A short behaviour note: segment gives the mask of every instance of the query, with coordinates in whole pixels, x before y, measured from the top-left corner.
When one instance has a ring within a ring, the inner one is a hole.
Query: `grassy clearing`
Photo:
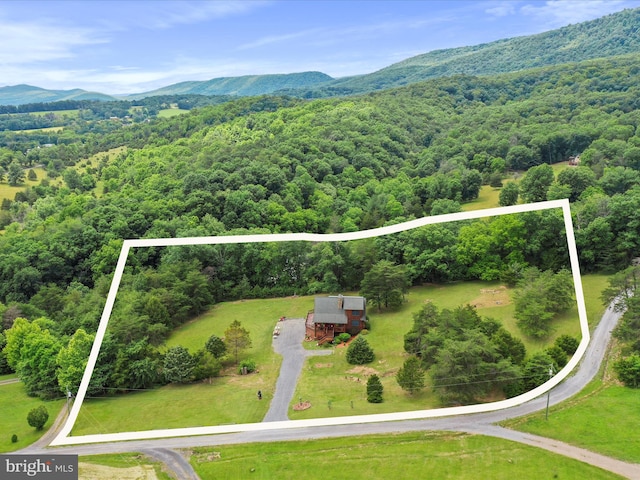
[[[462,205],[462,211],[470,211],[491,208],[499,207],[499,199],[500,189],[492,187],[488,185],[483,185],[480,190],[478,198],[471,201],[467,202]]]
[[[366,338],[376,354],[374,362],[365,366],[354,367],[346,362],[346,348],[336,348],[334,354],[328,357],[312,357],[305,363],[294,397],[292,407],[301,400],[311,402],[312,407],[306,410],[290,412],[290,419],[306,419],[322,417],[380,413],[428,409],[440,407],[439,399],[429,386],[428,375],[426,388],[418,394],[408,395],[400,388],[395,380],[395,375],[407,357],[403,347],[404,335],[413,326],[413,314],[419,310],[425,302],[431,301],[440,308],[453,308],[465,304],[475,305],[480,316],[493,318],[503,323],[508,330],[516,336],[522,336],[515,323],[509,290],[497,282],[462,282],[446,285],[435,285],[412,288],[407,296],[407,300],[398,311],[378,313],[374,308],[367,311],[371,322],[371,332]],[[557,336],[566,333],[578,338],[580,333],[577,309],[573,308],[555,322],[556,329],[553,335],[544,341],[522,338],[529,354],[542,350],[555,340]],[[384,402],[379,405],[366,402],[366,380],[373,372],[380,377],[384,388]]]
[[[65,128],[61,126],[56,126],[58,127],[47,127],[32,129],[17,130],[13,132],[16,133],[34,133],[34,132],[38,133],[59,132],[61,131]]]
[[[640,431],[638,427],[638,406],[640,402],[640,391],[618,385],[612,380],[607,381],[597,380],[589,388],[573,399],[550,409],[548,420],[543,412],[507,422],[507,427],[559,440],[609,456],[634,463],[640,463]]]
[[[56,117],[60,117],[65,116],[73,118],[78,117],[80,109],[69,109],[67,110],[46,111],[32,112],[28,112],[32,115],[39,116],[43,116],[48,114],[52,114],[56,116]]]
[[[501,188],[495,188],[488,185],[483,185],[479,192],[478,198],[465,203],[461,207],[463,211],[472,211],[482,209],[494,208],[499,207],[499,197]],[[511,172],[507,177],[503,179],[503,185],[511,181],[514,181],[519,184],[526,172]],[[553,172],[556,177],[562,171],[569,168],[568,161],[556,163],[551,165]]]
[[[26,447],[40,438],[50,426],[64,405],[65,400],[58,400],[45,402],[41,400],[27,396],[21,383],[0,385],[0,452],[10,452]],[[27,423],[27,415],[30,410],[44,404],[49,413],[49,420],[42,431],[37,431]],[[10,437],[15,433],[18,437],[18,443],[12,443]]]
[[[201,478],[304,479],[312,480],[392,478],[402,479],[431,478],[465,480],[488,478],[493,480],[570,478],[615,479],[621,477],[583,463],[542,450],[500,439],[459,433],[435,432],[419,432],[413,433],[366,436],[293,442],[278,442],[196,449],[190,461]]]
[[[162,118],[167,118],[183,114],[189,112],[189,110],[187,110],[176,108],[170,108],[168,109],[163,109],[158,111],[157,117]]]
[[[29,169],[26,169],[25,174],[25,181],[23,184],[16,186],[11,186],[5,182],[0,182],[0,201],[5,198],[13,201],[17,192],[23,191],[29,186],[34,186],[40,184],[41,180],[47,177],[47,174],[44,168],[40,167],[35,167],[31,169],[36,173],[37,179],[33,181],[26,179],[27,173]]]

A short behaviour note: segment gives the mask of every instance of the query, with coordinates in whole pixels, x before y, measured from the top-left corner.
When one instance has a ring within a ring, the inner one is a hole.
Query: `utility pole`
[[[548,392],[547,396],[546,411],[545,418],[548,422],[549,405],[550,401],[550,394],[551,388]],[[549,379],[551,379],[552,378],[554,373],[553,370],[553,365],[550,365],[549,368],[548,372],[549,374]]]

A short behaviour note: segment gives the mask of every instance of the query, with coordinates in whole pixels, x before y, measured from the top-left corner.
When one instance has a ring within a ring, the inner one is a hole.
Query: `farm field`
[[[169,109],[165,109],[159,110],[157,116],[160,118],[167,118],[183,114],[189,112],[189,110],[187,110],[176,108],[167,108]]]
[[[343,479],[348,474],[348,478],[359,479],[388,478],[399,479],[432,478],[443,479],[472,480],[485,477],[494,480],[511,480],[515,478],[525,480],[577,478],[602,479],[616,479],[620,477],[587,464],[542,450],[501,439],[460,433],[438,432],[418,432],[392,435],[378,435],[293,442],[264,443],[195,449],[190,461],[201,478],[307,479],[312,480]]]

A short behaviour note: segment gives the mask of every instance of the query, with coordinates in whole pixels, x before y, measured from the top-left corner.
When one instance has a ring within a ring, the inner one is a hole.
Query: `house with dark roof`
[[[366,314],[366,298],[359,296],[349,296],[337,295],[339,296],[316,297],[314,301],[314,309],[308,312],[306,319],[306,333],[307,337],[323,343],[328,341],[332,341],[335,336],[345,332],[350,334],[355,335],[365,328]]]

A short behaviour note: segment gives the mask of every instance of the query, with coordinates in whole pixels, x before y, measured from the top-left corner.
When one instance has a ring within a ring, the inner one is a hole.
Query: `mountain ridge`
[[[360,94],[402,86],[433,78],[457,75],[488,75],[512,72],[526,69],[621,55],[640,52],[640,8],[624,10],[589,21],[566,26],[533,35],[508,38],[470,46],[436,50],[408,58],[371,73],[340,78],[333,78],[325,73],[314,71],[292,73],[220,77],[204,81],[185,81],[159,88],[151,91],[118,96],[111,96],[79,89],[67,90],[50,90],[24,85],[0,88],[0,105],[18,105],[27,103],[48,102],[71,99],[122,100],[134,100],[152,96],[184,94],[250,96],[267,94],[288,95],[305,98],[316,98]]]

